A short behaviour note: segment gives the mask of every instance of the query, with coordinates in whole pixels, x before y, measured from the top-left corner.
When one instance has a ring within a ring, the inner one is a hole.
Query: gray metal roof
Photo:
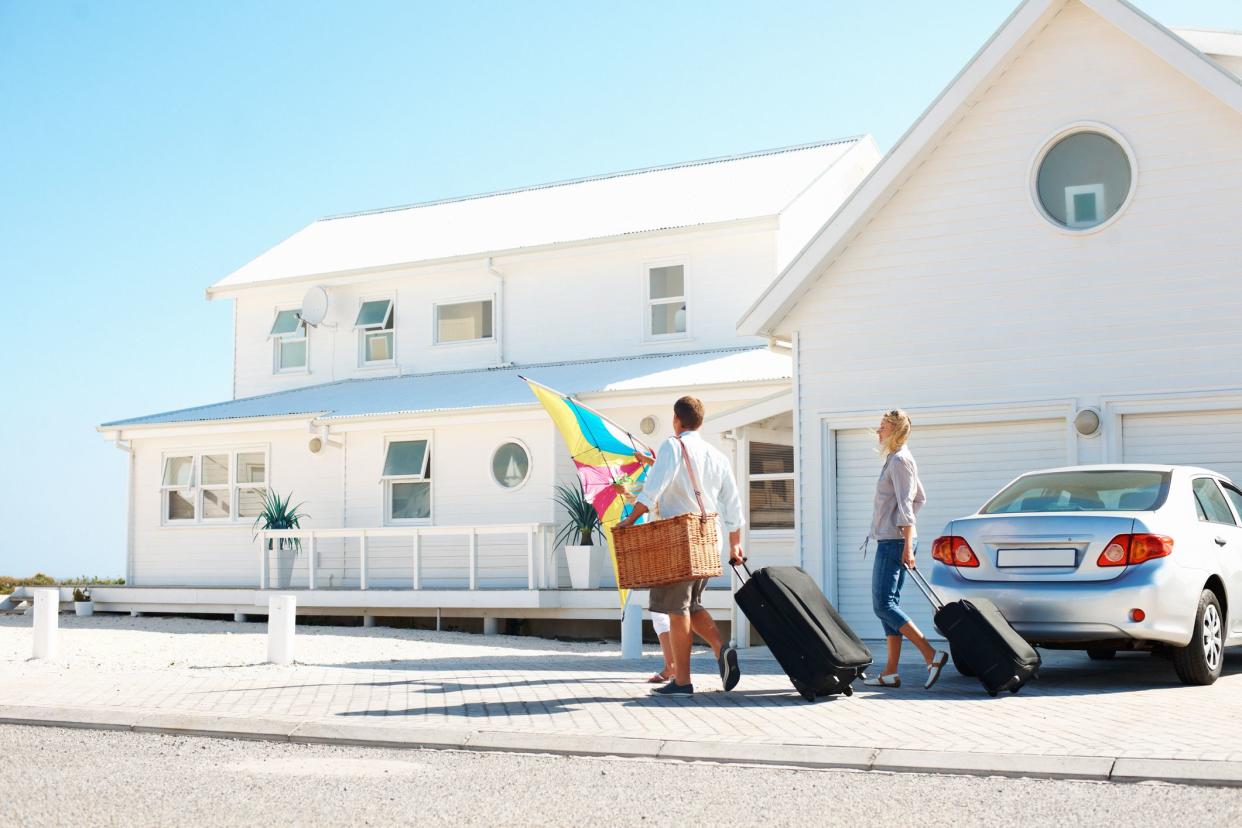
[[[340,381],[106,423],[100,429],[302,415],[320,415],[328,419],[386,414],[419,413],[536,404],[520,374],[568,394],[683,388],[739,382],[787,379],[792,377],[791,358],[759,346],[583,361],[573,361]]]

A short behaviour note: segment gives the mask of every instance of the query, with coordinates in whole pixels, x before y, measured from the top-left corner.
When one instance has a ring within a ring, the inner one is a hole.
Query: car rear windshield
[[[1165,500],[1170,476],[1167,472],[1118,470],[1038,473],[1025,476],[1013,482],[983,507],[980,514],[998,514],[1028,512],[1120,511],[1146,511],[1158,508]]]

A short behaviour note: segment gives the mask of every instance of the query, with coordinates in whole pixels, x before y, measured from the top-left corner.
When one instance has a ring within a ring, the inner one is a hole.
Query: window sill
[[[189,521],[161,522],[158,528],[177,530],[206,529],[214,530],[237,529],[251,529],[253,525],[253,520],[242,519],[237,521],[216,521],[212,520],[199,522]]]
[[[655,346],[673,343],[688,343],[696,341],[695,337],[687,335],[666,335],[668,336],[648,337],[641,341],[640,345],[649,346]]]
[[[300,368],[298,369],[285,369],[273,371],[273,376],[306,376],[311,373],[309,368]]]
[[[397,364],[393,361],[379,363],[368,363],[360,364],[357,370],[362,371],[397,371]]]
[[[494,346],[496,341],[494,337],[444,342],[434,342],[432,348],[435,349],[450,349],[486,345]]]

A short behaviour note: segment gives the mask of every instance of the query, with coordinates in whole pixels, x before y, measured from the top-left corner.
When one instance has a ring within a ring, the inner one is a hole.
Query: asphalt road
[[[37,727],[0,726],[0,814],[7,824],[92,826],[383,825],[555,825],[590,826],[702,824],[712,826],[782,825],[919,826],[942,825],[1065,826],[1223,825],[1242,824],[1242,789],[875,773],[445,751],[405,751],[287,744]]]

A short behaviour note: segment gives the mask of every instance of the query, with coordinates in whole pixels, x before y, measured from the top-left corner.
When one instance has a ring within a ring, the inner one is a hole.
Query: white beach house
[[[919,520],[924,552],[949,519],[972,512],[1012,477],[1027,470],[1076,463],[1131,461],[1199,464],[1242,479],[1242,85],[1242,32],[1170,31],[1121,0],[1030,0],[1022,4],[745,315],[739,333],[792,341],[796,377],[791,395],[800,465],[798,537],[801,559],[862,635],[879,635],[870,607],[868,563],[861,554],[879,462],[871,430],[888,407],[909,409],[916,427],[911,444],[930,498]],[[925,603],[916,595],[907,602],[930,630]]]
[[[499,619],[617,619],[611,573],[600,590],[569,591],[563,555],[551,542],[561,516],[553,502],[554,485],[574,480],[572,465],[554,427],[519,375],[579,396],[652,445],[669,434],[671,404],[683,392],[703,398],[711,419],[728,423],[707,429],[736,460],[744,479],[754,468],[751,542],[757,562],[793,561],[793,436],[788,407],[765,414],[767,401],[787,395],[791,380],[789,349],[762,336],[736,334],[735,322],[871,170],[880,154],[869,136],[318,220],[207,289],[209,299],[234,301],[234,399],[211,405],[106,423],[98,431],[130,454],[127,587],[96,589],[96,604],[106,611],[265,612],[267,591],[287,577],[304,613],[478,617],[493,631]],[[268,490],[304,503],[306,543],[288,573],[251,531],[259,501]],[[728,621],[732,603],[723,589],[710,600],[714,614]],[[726,414],[745,406],[751,413],[745,423]]]

